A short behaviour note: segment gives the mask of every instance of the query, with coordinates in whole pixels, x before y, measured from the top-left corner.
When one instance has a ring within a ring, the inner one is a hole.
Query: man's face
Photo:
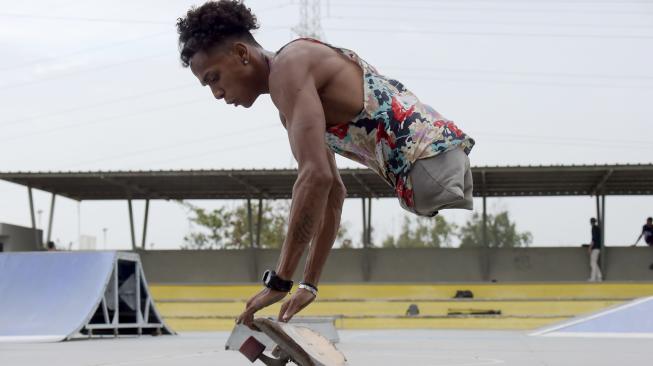
[[[648,226],[649,226],[653,225],[653,220],[647,220],[646,222]]]
[[[253,104],[259,94],[255,89],[256,81],[247,50],[247,48],[241,42],[239,47],[231,46],[224,46],[216,47],[208,51],[201,51],[196,53],[190,60],[190,66],[191,70],[203,86],[209,86],[214,97],[219,100],[222,99],[228,104],[236,106],[240,105],[247,108]],[[248,61],[246,65],[244,61]]]

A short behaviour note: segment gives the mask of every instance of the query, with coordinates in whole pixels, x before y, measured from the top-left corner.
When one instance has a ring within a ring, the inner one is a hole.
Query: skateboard
[[[251,335],[240,347],[240,352],[252,362],[259,360],[269,366],[283,366],[292,361],[300,366],[342,366],[347,365],[346,358],[330,341],[318,333],[306,327],[291,325],[264,318],[258,318],[253,320],[253,325],[276,343],[276,347],[272,350],[272,358],[264,353],[266,346]]]

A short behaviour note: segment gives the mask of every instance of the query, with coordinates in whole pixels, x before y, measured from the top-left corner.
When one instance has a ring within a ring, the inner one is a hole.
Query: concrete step
[[[506,330],[531,330],[568,319],[568,317],[440,317],[343,317],[337,318],[335,324],[338,329],[483,329]],[[166,319],[166,323],[178,331],[231,331],[234,326],[234,318],[185,318],[171,317]]]
[[[434,284],[430,285],[392,284],[325,284],[319,286],[321,300],[333,300],[340,301],[360,299],[376,299],[405,301],[434,300],[447,300],[453,298],[457,290],[471,290],[475,299],[495,300],[500,299],[514,300],[525,299],[540,299],[578,300],[595,299],[629,300],[634,298],[653,295],[653,282],[648,283],[520,283],[500,284],[496,283],[486,284]],[[245,301],[262,287],[258,284],[250,285],[154,285],[150,286],[155,299],[169,301],[180,299],[186,301],[206,301],[210,300],[237,301]]]
[[[493,284],[414,284],[321,284],[318,300],[302,311],[301,316],[331,316],[336,318],[336,326],[341,329],[410,328],[439,329],[533,329],[567,319],[577,315],[594,312],[634,298],[653,295],[653,283],[523,283]],[[262,287],[258,284],[245,285],[152,285],[151,289],[157,304],[167,323],[181,331],[222,330],[232,330],[235,318],[244,310],[246,300]],[[276,304],[259,312],[259,316],[277,316],[281,304]],[[474,294],[474,299],[452,299],[457,290],[471,290]],[[406,311],[411,304],[416,304],[420,311],[420,316],[406,316]],[[469,315],[484,311],[500,311],[500,315]]]
[[[389,302],[383,301],[347,302],[327,301],[317,301],[302,311],[302,315],[311,316],[403,316],[411,304],[417,304],[421,315],[434,316],[446,316],[454,312],[465,314],[492,311],[499,311],[502,316],[560,316],[567,317],[595,311],[622,303],[622,301],[562,301],[548,300],[546,301],[440,301],[436,302],[420,301],[397,301]],[[241,313],[245,306],[245,302],[157,302],[157,307],[162,313],[164,317],[204,317],[216,316],[235,317]],[[276,304],[261,311],[260,315],[271,316],[277,315],[281,304]]]

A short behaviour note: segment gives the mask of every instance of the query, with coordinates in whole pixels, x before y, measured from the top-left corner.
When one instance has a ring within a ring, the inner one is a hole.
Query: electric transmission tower
[[[291,29],[300,37],[306,37],[320,40],[324,40],[324,34],[321,25],[321,5],[320,0],[299,0],[299,5],[300,19],[299,24]]]

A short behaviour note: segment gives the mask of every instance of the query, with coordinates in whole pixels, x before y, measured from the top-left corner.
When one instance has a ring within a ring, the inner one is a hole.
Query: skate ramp
[[[537,336],[560,337],[604,337],[627,338],[653,338],[653,297],[637,299],[625,304],[616,306],[587,316],[583,316],[548,327],[543,328],[531,334]]]
[[[53,342],[67,340],[78,336],[174,334],[164,323],[156,310],[148,288],[138,254],[115,252],[29,252],[0,254],[0,342]]]

